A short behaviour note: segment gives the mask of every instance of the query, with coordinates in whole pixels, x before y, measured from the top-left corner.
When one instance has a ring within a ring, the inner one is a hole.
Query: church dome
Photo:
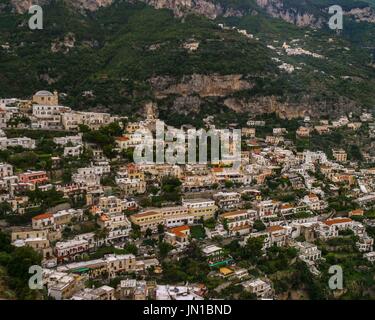
[[[44,90],[40,91],[39,91],[34,95],[37,96],[53,96],[53,94],[51,92]]]

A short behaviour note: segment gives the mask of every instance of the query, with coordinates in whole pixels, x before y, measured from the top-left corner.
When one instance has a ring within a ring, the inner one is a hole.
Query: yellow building
[[[12,231],[11,236],[11,241],[13,242],[17,240],[25,240],[31,238],[47,238],[48,236],[48,230],[37,230],[30,228],[23,228],[19,227],[21,228],[16,228]]]
[[[154,211],[147,211],[145,212],[137,213],[130,216],[130,219],[132,223],[139,226],[142,232],[146,231],[147,229],[151,229],[152,231],[156,231],[159,224],[164,224],[163,214],[162,212]]]
[[[213,218],[215,213],[218,209],[218,208],[215,204],[215,200],[203,199],[185,199],[182,201],[182,205],[188,208],[190,216],[191,215],[193,215],[195,221],[199,221],[202,217],[205,220],[212,218]]]

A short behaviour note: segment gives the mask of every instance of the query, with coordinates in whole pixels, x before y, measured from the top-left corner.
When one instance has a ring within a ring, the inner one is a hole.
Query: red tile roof
[[[354,210],[350,211],[350,214],[353,215],[363,215],[364,211],[365,210],[359,209]]]
[[[330,226],[331,225],[342,223],[347,223],[352,221],[352,219],[348,218],[337,218],[335,219],[327,220],[324,222],[325,224]]]
[[[116,140],[119,141],[127,141],[130,139],[128,137],[120,136],[121,137],[116,137]]]
[[[49,218],[53,217],[53,214],[51,213],[43,213],[45,214],[41,214],[36,216],[31,219],[33,220],[40,220]]]
[[[178,232],[190,230],[190,227],[186,225],[181,225],[183,226],[180,226],[172,228],[171,229],[172,232]]]
[[[109,217],[105,214],[102,214],[99,219],[104,222],[107,221],[109,221]]]
[[[161,215],[161,213],[160,212],[152,211],[146,211],[144,212],[136,213],[130,216],[133,217],[137,217],[135,218],[144,217],[156,215]]]
[[[189,231],[190,229],[190,227],[186,225],[182,225],[184,226],[175,227],[170,229],[170,232],[175,234],[176,236],[181,237],[187,237],[187,234],[183,232],[185,231]]]
[[[226,218],[233,216],[239,215],[242,214],[247,213],[247,210],[238,210],[236,211],[227,212],[222,214],[221,213],[221,217]]]
[[[271,232],[270,233],[278,231],[284,230],[285,228],[281,226],[275,225],[276,226],[271,226],[267,228],[267,232]]]

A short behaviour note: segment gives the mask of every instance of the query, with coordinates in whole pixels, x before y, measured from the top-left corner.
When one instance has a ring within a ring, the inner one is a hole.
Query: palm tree
[[[95,241],[108,238],[109,234],[109,230],[106,228],[102,228],[104,229],[99,229],[95,231],[94,239]]]

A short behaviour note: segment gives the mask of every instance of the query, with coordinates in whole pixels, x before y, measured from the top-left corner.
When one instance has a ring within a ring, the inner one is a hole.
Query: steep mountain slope
[[[226,121],[245,121],[251,114],[276,111],[283,116],[292,117],[305,115],[331,115],[373,107],[375,102],[374,81],[375,70],[371,58],[372,44],[375,40],[373,23],[356,21],[349,15],[345,21],[352,27],[339,35],[328,29],[323,22],[318,30],[312,28],[315,24],[302,27],[294,21],[287,22],[283,19],[273,18],[267,6],[283,2],[280,12],[286,8],[292,12],[308,13],[318,21],[325,21],[327,14],[320,9],[331,3],[327,0],[312,1],[248,0],[183,1],[145,0],[151,6],[138,2],[103,0],[42,0],[45,15],[44,30],[32,31],[27,28],[28,13],[20,14],[27,8],[28,0],[0,1],[0,96],[29,96],[40,88],[56,89],[67,94],[64,102],[75,108],[87,109],[112,110],[129,115],[141,114],[144,101],[157,101],[161,116],[174,123],[190,122],[199,125],[207,113]],[[347,0],[345,10],[356,8],[369,8],[366,3]],[[312,7],[313,3],[320,3],[321,7]]]

